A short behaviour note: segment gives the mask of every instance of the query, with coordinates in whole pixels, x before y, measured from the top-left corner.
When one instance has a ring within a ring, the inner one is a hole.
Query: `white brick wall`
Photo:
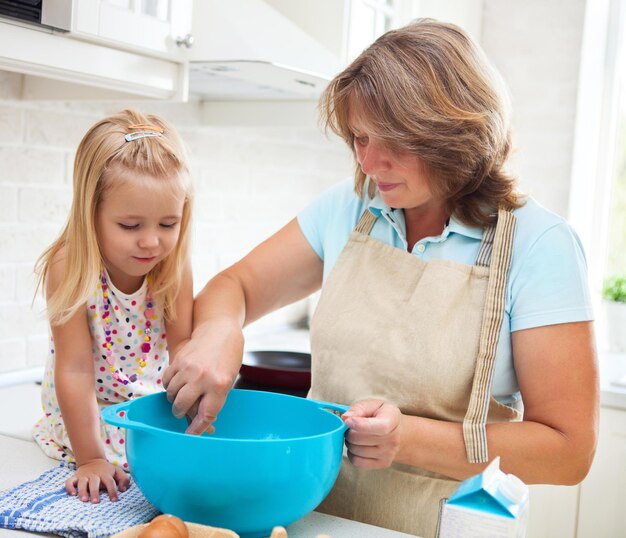
[[[9,223],[17,221],[18,213],[18,195],[19,191],[16,185],[0,184],[0,199],[2,203],[0,214],[0,224],[5,223]]]
[[[313,121],[309,121],[310,106],[302,104],[303,118],[299,122],[310,127],[294,127],[294,115],[299,106],[289,105],[289,119],[275,115],[275,105],[245,105],[237,118],[237,105],[228,104],[232,125],[216,124],[205,110],[216,105],[148,103],[131,103],[140,110],[163,115],[177,127],[188,145],[197,194],[193,250],[194,286],[197,292],[211,276],[249,251],[252,247],[285,224],[321,190],[351,173],[352,167],[348,151],[339,141],[326,139]],[[47,324],[42,312],[44,305],[40,298],[31,306],[35,284],[33,265],[38,255],[56,236],[64,224],[71,201],[71,176],[74,150],[87,128],[96,120],[127,105],[69,102],[32,103],[14,100],[19,91],[20,76],[0,73],[0,373],[44,364],[47,354]],[[294,322],[306,314],[307,304],[303,302],[279,312],[258,324],[264,326]]]
[[[0,303],[10,303],[14,301],[16,294],[16,267],[12,264],[2,264],[0,267]]]

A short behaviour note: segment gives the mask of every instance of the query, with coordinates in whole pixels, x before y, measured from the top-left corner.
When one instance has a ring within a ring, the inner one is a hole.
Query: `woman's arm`
[[[515,474],[527,483],[577,484],[586,476],[594,456],[598,430],[599,384],[593,331],[591,322],[578,322],[541,327],[514,332],[512,338],[515,367],[524,403],[524,418],[522,422],[489,424],[487,428],[489,459],[500,456],[503,470]],[[368,400],[355,405],[345,416],[350,429],[347,438],[351,459],[355,465],[368,468],[385,467],[393,461],[417,466],[461,480],[481,471],[486,464],[469,464],[466,458],[461,424],[401,415],[395,406],[378,401]]]
[[[193,283],[191,265],[190,260],[187,260],[185,267],[179,292],[175,305],[176,318],[171,321],[166,321],[166,330],[170,363],[173,361],[180,348],[190,340],[192,331],[193,315]]]
[[[320,288],[322,281],[323,263],[311,247],[295,219],[259,245],[243,259],[211,279],[196,299],[194,309],[194,329],[191,340],[180,350],[175,361],[166,371],[163,378],[175,416],[182,417],[197,403],[197,413],[188,429],[191,434],[209,431],[239,371],[243,352],[243,326],[276,309],[307,296]]]
[[[78,496],[83,501],[99,502],[99,489],[106,489],[111,500],[117,500],[117,490],[126,491],[130,480],[123,470],[107,462],[100,434],[100,416],[95,393],[92,351],[92,340],[85,311],[82,307],[64,324],[51,327],[55,350],[55,366],[54,375],[56,395],[78,469],[75,475],[66,481],[66,489],[69,494]],[[47,279],[46,288],[47,298],[53,294],[61,280],[64,270],[64,260],[60,259],[51,264]]]

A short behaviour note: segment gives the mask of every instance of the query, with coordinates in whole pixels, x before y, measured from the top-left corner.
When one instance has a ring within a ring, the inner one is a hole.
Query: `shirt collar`
[[[470,226],[465,224],[456,218],[454,214],[450,218],[448,226],[450,233],[457,233],[471,238],[478,239],[482,239],[483,235],[483,228],[481,227]]]
[[[374,215],[379,216],[382,212],[387,213],[393,212],[393,209],[383,202],[383,201],[377,189],[374,196],[369,202],[368,208]],[[367,193],[367,186],[364,187],[364,192]]]
[[[453,214],[450,218],[448,225],[444,229],[441,235],[442,239],[446,237],[451,233],[455,233],[466,236],[471,238],[480,240],[483,235],[483,228],[481,227],[470,226],[463,223]],[[399,211],[388,206],[382,199],[377,189],[375,195],[370,201],[367,208],[376,216],[394,214],[394,212]],[[367,191],[367,183],[364,187],[365,194]]]

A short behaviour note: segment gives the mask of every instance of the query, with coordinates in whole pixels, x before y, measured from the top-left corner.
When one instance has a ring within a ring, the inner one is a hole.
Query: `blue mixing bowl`
[[[246,538],[268,536],[275,525],[286,526],[309,513],[325,498],[334,484],[340,469],[346,427],[336,412],[345,412],[348,407],[276,393],[232,389],[215,424],[216,433],[197,436],[186,434],[187,420],[173,417],[171,405],[163,391],[105,408],[101,413],[105,422],[126,429],[126,455],[135,481],[148,500],[162,512],[173,514],[187,521],[231,529]]]

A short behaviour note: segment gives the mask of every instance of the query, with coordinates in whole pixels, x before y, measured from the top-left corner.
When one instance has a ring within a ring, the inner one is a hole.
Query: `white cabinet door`
[[[579,490],[579,486],[531,485],[530,490],[530,507],[528,528],[526,538],[576,538],[576,524]]]
[[[73,39],[62,33],[53,33],[7,23],[0,22],[0,69],[24,74],[20,98],[27,99],[94,99],[127,99],[132,95],[152,98],[186,100],[187,77],[184,63],[154,56],[136,53],[85,40]]]
[[[74,32],[84,38],[99,40],[129,50],[142,50],[161,54],[177,56],[182,55],[181,45],[177,44],[177,40],[185,38],[191,31],[192,0],[78,0],[75,5],[74,18]]]
[[[599,440],[596,454],[590,473],[581,485],[577,538],[623,538],[626,534],[626,411],[602,407],[600,417],[601,424]]]

